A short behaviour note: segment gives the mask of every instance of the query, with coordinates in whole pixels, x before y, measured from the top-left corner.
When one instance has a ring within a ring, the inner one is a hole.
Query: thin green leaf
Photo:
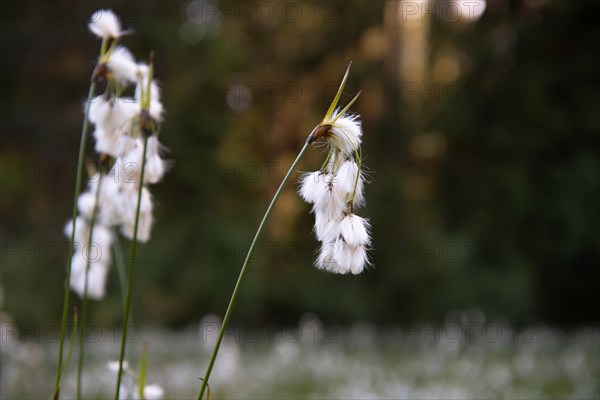
[[[323,120],[323,123],[328,123],[329,119],[330,119],[338,103],[347,81],[352,63],[352,61],[350,61],[347,68],[344,76],[335,97],[330,106]]]

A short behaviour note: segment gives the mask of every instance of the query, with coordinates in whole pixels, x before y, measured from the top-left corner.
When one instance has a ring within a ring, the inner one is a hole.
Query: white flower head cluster
[[[368,264],[369,266],[368,251],[371,242],[369,221],[353,213],[355,209],[364,204],[363,188],[364,178],[361,168],[362,164],[361,144],[362,138],[362,127],[357,115],[349,115],[345,113],[354,100],[344,110],[330,110],[323,122],[310,134],[309,143],[322,137],[327,141],[329,150],[328,156],[321,170],[304,174],[301,179],[299,193],[306,202],[312,205],[312,212],[315,217],[315,235],[321,243],[320,253],[315,264],[318,268],[330,272],[342,274],[360,274]],[[339,90],[342,91],[346,76]],[[336,96],[335,104],[340,96]]]
[[[118,230],[129,239],[134,239],[139,190],[141,197],[136,239],[143,243],[149,240],[153,221],[153,200],[147,185],[160,182],[168,166],[161,156],[163,148],[158,139],[157,128],[162,118],[163,110],[158,85],[153,79],[153,65],[138,63],[124,46],[112,46],[100,58],[100,75],[106,78],[107,88],[105,93],[92,99],[89,108],[88,119],[94,126],[95,149],[100,154],[101,170],[89,181],[88,190],[79,195],[78,204],[79,216],[76,221],[76,240],[82,246],[76,246],[71,269],[71,288],[83,298],[86,288],[86,270],[88,297],[96,300],[104,297],[106,277],[109,269],[113,232]],[[118,19],[111,11],[101,10],[94,14],[89,25],[91,31],[101,37],[116,40],[122,34]],[[123,97],[121,93],[126,84],[136,86],[131,97]],[[87,237],[93,220],[91,242]],[[100,257],[92,257],[95,250],[100,253]],[[70,227],[66,234],[70,236]]]

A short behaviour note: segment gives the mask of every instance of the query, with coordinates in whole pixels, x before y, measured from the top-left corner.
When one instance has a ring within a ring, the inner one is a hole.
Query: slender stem
[[[65,365],[69,365],[68,364],[71,358],[72,353],[74,346],[75,339],[77,335],[78,325],[79,324],[78,320],[79,320],[77,307],[74,307],[74,311],[73,322],[74,320],[73,333],[69,341],[69,346],[67,354],[67,357],[65,361]],[[64,367],[61,373],[61,378],[64,371]]]
[[[144,399],[144,390],[146,381],[147,373],[147,351],[148,353],[147,347],[148,347],[146,342],[143,343],[142,353],[140,357],[140,366],[138,382],[138,395],[140,399]]]
[[[53,399],[58,399],[60,395],[60,387],[61,373],[63,366],[63,352],[66,326],[69,308],[70,296],[70,282],[72,259],[74,248],[74,238],[76,226],[76,219],[78,211],[77,202],[80,192],[83,173],[84,156],[87,140],[89,123],[88,118],[91,102],[95,92],[96,84],[92,81],[90,85],[82,128],[81,135],[75,186],[73,203],[71,232],[69,244],[68,263],[67,268],[61,327],[56,377]]]
[[[239,289],[255,247],[265,225],[279,197],[291,174],[311,144],[308,140],[301,150],[282,181],[277,191],[271,201],[257,230],[246,257],[240,272],[226,311],[219,333],[219,335],[211,356],[198,396],[198,400],[202,399],[208,383],[216,357],[226,330],[236,301]]]
[[[76,392],[78,400],[81,399],[83,366],[84,362],[85,334],[87,319],[88,295],[88,283],[90,264],[90,251],[92,243],[94,226],[97,218],[99,196],[102,182],[102,175],[100,172],[98,183],[96,187],[94,205],[90,221],[87,242],[87,249],[85,257],[86,263],[86,267],[84,279],[84,288],[82,296],[81,317],[80,315],[81,322],[80,326],[79,349],[77,375],[77,388]]]
[[[146,155],[148,138],[147,135],[144,139],[144,143],[141,164],[141,171],[139,180],[137,204],[131,250],[129,267],[127,281],[127,289],[123,322],[121,340],[121,344],[119,360],[119,368],[117,377],[117,381],[114,400],[118,400],[120,390],[123,368],[123,363],[125,352],[131,305],[133,281],[133,276],[135,268],[137,245],[137,236],[142,194],[144,173],[145,173]]]
[[[120,286],[123,305],[123,310],[125,309],[126,289],[126,267],[124,257],[124,245],[122,240],[118,239],[117,240],[114,245],[114,249],[116,262],[118,273]],[[119,238],[117,232],[115,229],[115,237]]]

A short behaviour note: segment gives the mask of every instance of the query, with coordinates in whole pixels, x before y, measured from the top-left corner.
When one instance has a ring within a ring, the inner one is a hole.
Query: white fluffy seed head
[[[327,174],[323,171],[317,171],[310,173],[306,173],[302,175],[300,182],[299,194],[304,200],[306,202],[310,204],[314,204],[323,192],[327,190],[326,178]]]
[[[106,283],[108,272],[108,267],[106,264],[98,263],[90,263],[88,272],[87,295],[88,298],[94,300],[100,300],[105,297],[106,287]],[[83,265],[83,267],[79,266],[71,271],[70,285],[71,289],[82,299],[84,295],[86,274],[85,272],[87,263],[83,260],[79,261],[75,261],[75,255],[74,258],[73,265]]]
[[[95,248],[88,250],[90,251],[90,255],[94,260],[103,262],[108,264],[111,260],[111,249],[113,238],[111,231],[105,226],[101,224],[96,223],[93,230],[91,246]],[[95,252],[97,254],[91,254]]]
[[[368,230],[370,226],[368,220],[354,214],[348,214],[343,218],[339,224],[339,234],[346,244],[352,247],[362,246],[367,247],[370,245],[371,241]]]
[[[360,274],[369,263],[367,252],[366,248],[362,246],[358,246],[354,248],[348,247],[348,256],[349,262],[348,267],[350,271],[354,274]]]
[[[88,243],[89,239],[89,224],[82,217],[77,217],[76,234],[74,242],[75,248],[74,254],[80,253],[79,255],[87,259],[87,252],[91,253],[89,259],[108,263],[111,261],[111,253],[110,249],[112,244],[112,235],[110,230],[103,225],[97,222],[94,227],[91,244]],[[70,234],[71,229],[70,222],[65,227],[65,234]]]
[[[139,138],[130,140],[122,139],[116,144],[122,154],[117,159],[116,163],[120,178],[124,183],[135,183],[139,182],[141,173],[143,150],[143,140]],[[162,146],[155,135],[148,138],[146,154],[146,162],[144,176],[144,183],[154,184],[161,180],[167,168],[166,162],[159,156]]]
[[[119,132],[116,130],[107,130],[101,127],[102,126],[97,126],[94,131],[94,136],[96,141],[94,147],[96,151],[101,154],[104,153],[109,155],[114,156],[116,152],[118,140],[120,136]]]
[[[339,192],[335,190],[334,176],[328,174],[326,178],[326,189],[320,193],[313,206],[313,211],[315,214],[320,213],[324,214],[329,220],[340,220],[345,207],[345,196],[341,196]]]
[[[134,220],[138,202],[138,184],[124,184],[126,185],[123,189],[124,196],[123,207],[123,214],[128,216]],[[152,198],[150,192],[147,187],[142,187],[141,194],[140,213],[151,213],[153,208]]]
[[[136,148],[136,139],[128,135],[124,134],[118,138],[115,148],[116,157],[121,158]]]
[[[163,118],[164,108],[161,102],[157,100],[152,99],[150,103],[149,112],[151,117],[155,120],[160,122]]]
[[[138,67],[133,56],[128,49],[122,46],[118,46],[111,53],[106,64],[114,79],[118,82],[137,82],[136,75]]]
[[[358,171],[358,166],[354,160],[350,159],[343,162],[340,167],[335,177],[336,186],[341,190],[350,193],[354,190],[354,187]]]
[[[317,212],[315,215],[315,224],[314,229],[315,235],[320,242],[326,243],[336,239],[339,235],[339,221],[330,219],[327,213]]]
[[[341,274],[345,274],[351,271],[352,261],[349,257],[353,256],[348,247],[340,238],[336,239],[322,244],[316,264],[318,268],[332,273]]]
[[[120,184],[115,176],[115,169],[113,168],[110,173],[103,177],[98,198],[97,221],[101,224],[107,226],[114,226],[119,224],[121,220],[120,210],[121,196]],[[88,192],[95,195],[100,176],[96,175],[90,180]]]
[[[139,184],[141,171],[143,151],[143,140],[139,138],[136,138],[127,143],[130,147],[130,150],[121,155],[116,161],[115,163],[118,170],[118,180],[124,184]]]
[[[335,176],[334,183],[335,181],[334,189],[340,198],[344,198],[346,203],[354,196],[354,200],[353,205],[362,205],[364,199],[363,196],[363,181],[362,174],[359,170],[357,163],[351,159],[343,162]],[[357,179],[357,173],[358,175],[358,182]]]
[[[369,263],[366,249],[362,246],[352,247],[339,238],[322,244],[319,255],[316,262],[316,266],[320,269],[333,273],[342,274],[352,273],[357,274],[361,273]]]
[[[79,216],[75,218],[75,231],[74,240],[75,244],[83,244],[87,242],[89,230],[89,226],[87,221],[83,217]],[[70,238],[72,231],[72,226],[73,220],[69,220],[65,225],[63,232],[66,237]]]
[[[84,192],[79,196],[78,201],[78,207],[79,213],[87,219],[91,219],[96,202],[95,199],[95,192]]]
[[[330,143],[344,154],[352,154],[357,150],[361,143],[362,131],[361,123],[357,115],[344,115],[339,118],[332,126],[331,130],[332,134],[329,139]]]
[[[96,125],[94,132],[94,136],[96,140],[95,148],[97,152],[109,154],[114,157],[119,157],[121,150],[120,139],[125,135],[134,116],[139,112],[136,104],[121,98],[116,100],[107,101],[101,96],[94,99],[90,107],[90,121]]]
[[[80,217],[78,217],[76,228],[76,244],[72,258],[70,286],[80,297],[83,297],[85,282],[85,274],[89,264],[88,277],[88,297],[92,299],[98,300],[104,297],[107,272],[112,258],[111,245],[112,247],[112,234],[110,230],[98,222],[94,225],[91,242],[89,244],[89,225]],[[65,226],[65,234],[69,234],[71,230],[70,225]]]
[[[130,98],[118,98],[111,102],[112,106],[111,112],[107,116],[108,118],[104,121],[104,125],[113,129],[118,130],[123,134],[128,131],[129,128],[134,120],[139,114],[138,104]]]
[[[162,121],[164,112],[164,107],[160,100],[161,96],[160,88],[154,79],[150,84],[150,101],[149,112],[152,118],[157,121]],[[147,89],[147,84],[149,77],[149,66],[143,63],[137,64],[137,70],[136,75],[138,84],[135,93],[135,98],[141,105],[142,93],[145,93]]]
[[[153,135],[148,138],[147,145],[147,154],[146,152],[147,157],[150,157],[155,155],[159,155],[162,149],[162,146],[158,140],[158,137],[155,135]]]
[[[159,155],[155,154],[147,159],[147,162],[145,167],[144,178],[144,183],[154,184],[160,181],[163,176],[165,172],[165,164]]]
[[[355,207],[358,206],[362,206],[365,204],[364,191],[364,180],[362,171],[361,170],[358,180],[354,194],[354,200],[353,204]]]
[[[163,399],[164,394],[164,390],[163,389],[160,385],[156,384],[150,384],[152,385],[148,385],[144,386],[143,393],[144,394],[143,398],[147,400],[159,400]]]
[[[147,163],[145,167],[144,182],[152,184],[156,183],[161,180],[167,169],[167,164],[160,156],[161,151],[165,148],[159,143],[157,135],[153,135],[148,139],[147,146],[147,155],[146,157]]]
[[[106,101],[104,96],[97,96],[91,100],[88,117],[90,122],[97,125],[104,125],[104,122],[107,118],[107,116],[111,109],[109,101]],[[84,103],[84,113],[88,104]]]
[[[153,218],[152,213],[142,213],[140,212],[138,224],[137,240],[143,243],[147,242],[150,238],[153,222]],[[134,227],[135,220],[130,218],[124,220],[121,226],[121,233],[126,237],[133,240],[134,234]]]
[[[332,241],[323,243],[321,246],[318,258],[317,257],[316,264],[317,268],[327,271],[331,272],[337,269],[339,264],[339,260],[340,242],[337,240],[332,240]]]
[[[120,224],[122,221],[122,216],[119,211],[119,203],[122,197],[120,185],[114,179],[108,180],[103,183],[101,193],[102,206],[99,215],[99,220],[103,223],[109,226],[114,226]]]
[[[100,38],[107,39],[117,39],[122,35],[121,28],[121,24],[119,18],[114,14],[112,10],[98,10],[91,15],[88,26],[91,32]]]
[[[124,191],[124,198],[122,212],[123,217],[121,231],[127,238],[133,239],[135,224],[135,218],[137,206],[137,196],[138,184],[128,184]],[[152,211],[153,205],[149,190],[145,187],[142,188],[137,238],[141,242],[146,242],[149,240],[153,221]]]

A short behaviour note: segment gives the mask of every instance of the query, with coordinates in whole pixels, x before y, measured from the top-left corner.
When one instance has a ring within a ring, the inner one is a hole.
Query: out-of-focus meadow
[[[409,1],[194,1],[1,2],[1,27],[0,192],[2,364],[0,375],[3,396],[48,397],[51,390],[68,246],[61,230],[70,216],[83,104],[99,44],[85,26],[93,10],[111,7],[135,33],[122,41],[138,56],[154,51],[166,114],[160,133],[173,165],[163,181],[154,187],[155,223],[150,242],[141,246],[135,280],[133,318],[141,328],[136,338],[150,344],[150,378],[163,384],[172,397],[193,397],[210,354],[199,322],[208,315],[222,315],[252,236],[271,197],[309,132],[322,118],[349,60],[354,63],[342,102],[363,91],[353,110],[362,115],[365,133],[363,151],[371,182],[366,188],[366,206],[360,213],[371,220],[373,237],[372,268],[357,276],[330,275],[312,267],[317,247],[308,206],[295,194],[297,174],[280,199],[243,285],[233,319],[233,332],[305,330],[306,314],[339,332],[334,342],[269,338],[243,335],[226,343],[211,384],[216,395],[229,397],[434,398],[598,398],[600,345],[598,331],[600,300],[600,157],[600,103],[599,4],[592,1]],[[114,380],[104,365],[118,355],[112,330],[123,316],[117,272],[112,268],[107,298],[90,306],[90,320],[103,334],[91,346],[87,374],[92,393],[110,395],[101,382]],[[496,340],[468,340],[464,334],[454,341],[453,328],[467,332],[475,314],[479,327],[497,323],[504,333]],[[302,162],[301,170],[318,169],[325,155],[313,148]],[[532,343],[514,334],[538,331]],[[452,336],[432,341],[435,330]],[[94,161],[92,142],[86,159]],[[63,381],[72,385],[71,370]],[[132,345],[133,361],[140,345]],[[130,245],[122,240],[119,252]]]
[[[515,330],[505,325],[481,322],[483,327],[461,332],[452,323],[444,327],[416,324],[393,330],[382,331],[372,324],[356,324],[345,329],[324,325],[313,315],[304,315],[298,324],[283,331],[262,326],[249,326],[231,329],[225,338],[211,382],[214,398],[309,399],[331,398],[336,399],[538,399],[542,398],[583,399],[597,398],[600,365],[597,354],[598,331],[580,330],[569,335],[543,327]],[[204,372],[198,368],[209,356],[216,337],[212,328],[218,323],[210,315],[198,329],[170,332],[152,330],[140,331],[130,339],[133,346],[138,343],[137,335],[151,344],[148,383],[160,382],[164,389],[166,398],[196,398],[199,377]],[[46,382],[52,382],[57,346],[32,341],[26,344],[13,342],[3,356],[3,362],[11,367],[4,372],[3,382],[17,398],[45,398]],[[107,369],[107,356],[115,353],[113,330],[101,336],[95,330],[91,336],[83,381],[88,398],[112,398],[116,373]],[[64,377],[63,398],[71,398],[75,392],[75,370]],[[125,382],[131,378],[127,373]]]

